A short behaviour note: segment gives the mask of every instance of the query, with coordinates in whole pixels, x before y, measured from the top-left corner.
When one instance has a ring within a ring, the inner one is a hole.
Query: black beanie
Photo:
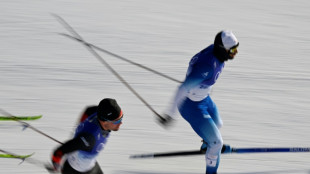
[[[106,99],[101,100],[98,106],[97,111],[97,115],[99,120],[104,121],[112,121],[118,118],[119,118],[122,113],[122,111],[118,104],[117,103],[115,99],[108,98],[104,98]]]

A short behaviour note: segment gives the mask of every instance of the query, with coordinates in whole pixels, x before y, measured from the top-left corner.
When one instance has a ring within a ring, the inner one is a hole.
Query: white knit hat
[[[238,41],[234,34],[233,35],[232,31],[226,30],[224,30],[221,35],[223,46],[224,46],[226,50],[228,50],[234,46],[236,46],[238,43]]]

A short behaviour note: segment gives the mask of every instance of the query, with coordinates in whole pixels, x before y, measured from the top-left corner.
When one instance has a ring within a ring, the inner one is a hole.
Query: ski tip
[[[34,152],[28,155],[23,156],[26,158],[33,156],[35,153]]]

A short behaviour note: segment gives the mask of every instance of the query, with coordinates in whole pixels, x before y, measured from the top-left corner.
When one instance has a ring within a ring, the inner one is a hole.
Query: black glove
[[[166,114],[163,114],[162,117],[158,117],[158,121],[162,126],[167,128],[169,126],[175,121],[172,117]]]

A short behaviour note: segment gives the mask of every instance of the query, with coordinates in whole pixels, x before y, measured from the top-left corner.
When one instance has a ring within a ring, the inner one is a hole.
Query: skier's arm
[[[87,151],[91,150],[95,144],[95,137],[92,135],[87,133],[83,133],[73,139],[70,140],[65,143],[59,147],[55,150],[52,156],[52,162],[55,168],[61,167],[60,166],[61,160],[64,155],[71,152],[78,150],[82,150]]]
[[[187,76],[184,82],[178,87],[177,92],[176,92],[172,101],[172,103],[168,109],[167,109],[165,114],[168,119],[166,120],[168,120],[171,118],[175,118],[177,114],[176,115],[177,110],[177,106],[180,101],[181,101],[186,97],[189,90],[199,85],[203,82],[205,82],[213,76],[213,69],[208,65],[201,65],[197,66],[197,65],[189,69],[188,72]]]

